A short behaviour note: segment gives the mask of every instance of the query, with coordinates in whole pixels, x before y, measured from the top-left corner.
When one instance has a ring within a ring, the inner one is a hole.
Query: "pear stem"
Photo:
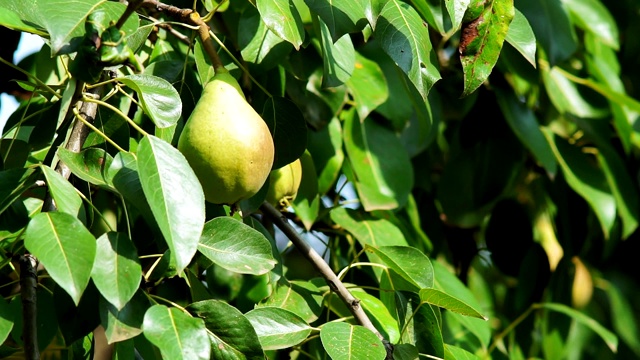
[[[224,66],[221,61],[218,54],[213,45],[211,37],[209,32],[210,28],[209,27],[196,12],[192,12],[189,16],[190,21],[198,26],[198,34],[202,42],[204,49],[207,53],[210,58],[213,68],[217,74],[220,69],[224,69]]]

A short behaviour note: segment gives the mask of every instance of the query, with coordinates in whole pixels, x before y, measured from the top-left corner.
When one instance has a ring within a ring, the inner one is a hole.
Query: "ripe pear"
[[[206,84],[202,95],[190,116],[182,132],[178,142],[178,148],[186,158],[202,185],[206,200],[213,203],[232,205],[257,193],[261,188],[268,177],[274,161],[274,143],[267,125],[257,112],[248,104],[238,83],[224,68],[218,68],[213,78]]]
[[[266,201],[277,207],[284,208],[288,207],[296,197],[301,182],[302,174],[302,168],[300,160],[298,159],[293,162],[278,169],[271,171],[269,187],[266,198]]]

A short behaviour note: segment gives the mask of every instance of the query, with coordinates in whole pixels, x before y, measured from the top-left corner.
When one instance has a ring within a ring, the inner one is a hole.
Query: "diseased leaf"
[[[513,0],[490,0],[488,1],[478,1],[483,7],[479,16],[467,20],[462,26],[459,49],[464,75],[464,90],[462,96],[467,96],[478,88],[490,75],[498,59],[511,22],[514,16]],[[469,16],[468,12],[465,17]]]

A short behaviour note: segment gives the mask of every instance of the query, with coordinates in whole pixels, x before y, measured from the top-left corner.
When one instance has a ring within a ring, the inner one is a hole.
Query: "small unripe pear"
[[[202,185],[206,200],[213,203],[232,205],[257,193],[266,181],[274,161],[274,146],[272,137],[266,124],[260,116],[247,102],[236,80],[223,68],[218,68],[213,78],[207,83],[199,100],[185,125],[178,142],[178,149],[183,153]]]
[[[292,203],[296,196],[301,183],[302,173],[301,161],[298,159],[293,162],[278,169],[271,171],[270,181],[266,201],[277,207],[284,208],[288,207]]]

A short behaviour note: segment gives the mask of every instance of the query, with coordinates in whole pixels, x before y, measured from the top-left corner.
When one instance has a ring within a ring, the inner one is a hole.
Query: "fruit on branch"
[[[178,142],[178,148],[184,155],[200,181],[207,201],[217,204],[225,204],[232,205],[257,193],[266,181],[274,161],[274,144],[270,131],[263,119],[247,102],[237,81],[223,68],[218,68],[213,78],[206,84],[202,95],[184,127]]]
[[[286,208],[291,205],[296,196],[301,183],[302,173],[302,168],[300,159],[299,159],[278,169],[271,171],[269,187],[266,200],[277,208]]]

